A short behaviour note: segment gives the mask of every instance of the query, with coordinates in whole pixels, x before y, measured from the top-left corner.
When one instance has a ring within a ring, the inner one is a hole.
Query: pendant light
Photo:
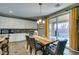
[[[39,3],[40,9],[40,18],[37,22],[37,24],[43,23],[44,25],[45,22],[42,18],[42,3]]]

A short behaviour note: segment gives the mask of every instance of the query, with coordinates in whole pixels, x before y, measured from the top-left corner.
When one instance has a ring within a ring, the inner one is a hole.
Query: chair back
[[[26,36],[27,43],[30,44],[30,41],[29,36]]]
[[[35,39],[33,37],[29,37],[30,41],[30,46],[33,48],[35,48],[36,43],[35,45]]]
[[[58,55],[63,55],[64,50],[67,42],[67,39],[63,40],[58,42],[55,54]]]

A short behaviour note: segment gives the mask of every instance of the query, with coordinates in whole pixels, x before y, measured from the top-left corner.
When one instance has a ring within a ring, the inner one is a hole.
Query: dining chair
[[[32,54],[32,49],[35,49],[35,55],[38,53],[36,52],[40,50],[41,52],[43,47],[43,46],[36,41],[35,38],[31,37],[29,37],[30,41],[30,54]]]
[[[55,42],[50,45],[46,47],[47,54],[58,55],[63,55],[64,50],[67,42],[67,39],[59,41],[58,40],[57,44],[54,44]]]
[[[5,40],[1,42],[0,41],[1,47],[0,48],[2,52],[2,55],[9,55],[9,38],[5,38]]]

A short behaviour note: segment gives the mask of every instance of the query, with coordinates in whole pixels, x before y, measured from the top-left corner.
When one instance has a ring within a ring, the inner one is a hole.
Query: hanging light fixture
[[[43,23],[44,25],[45,22],[42,18],[42,3],[39,3],[40,9],[40,18],[37,22],[37,24]]]

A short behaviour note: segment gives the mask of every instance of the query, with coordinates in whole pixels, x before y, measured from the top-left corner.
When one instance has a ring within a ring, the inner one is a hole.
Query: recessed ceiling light
[[[10,9],[9,13],[13,13],[12,9],[11,11]]]

